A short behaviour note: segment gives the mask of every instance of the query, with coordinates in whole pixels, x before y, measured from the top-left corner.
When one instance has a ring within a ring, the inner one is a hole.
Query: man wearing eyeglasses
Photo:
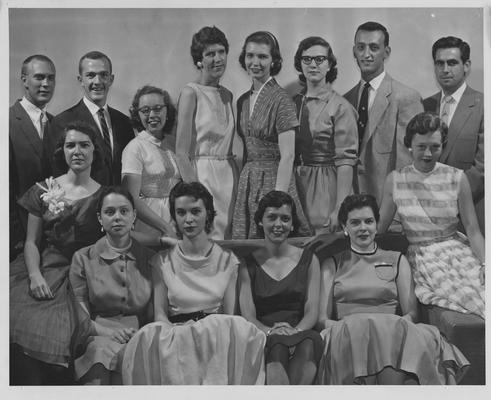
[[[393,170],[401,167],[411,162],[411,158],[407,149],[403,143],[406,126],[413,116],[423,111],[421,96],[414,90],[393,79],[384,69],[385,60],[389,57],[391,50],[389,46],[389,34],[384,26],[375,22],[366,22],[358,27],[354,39],[353,53],[361,73],[361,79],[359,83],[343,96],[358,110],[359,160],[357,171],[354,175],[354,187],[356,192],[373,194],[380,205],[385,177]]]
[[[438,113],[448,127],[448,133],[446,143],[438,161],[464,170],[471,186],[472,193],[479,225],[482,233],[484,234],[484,104],[483,93],[477,91],[466,85],[466,80],[471,71],[470,47],[468,43],[457,37],[450,36],[438,39],[432,46],[435,76],[442,90],[432,96],[425,99],[423,103],[425,110]]]
[[[54,125],[57,139],[61,136],[64,127],[67,123],[79,120],[86,121],[100,132],[98,139],[97,147],[101,150],[103,167],[98,170],[92,169],[91,176],[99,183],[103,185],[121,184],[121,154],[123,149],[134,136],[129,118],[119,111],[107,105],[107,96],[114,79],[111,60],[104,54],[98,51],[91,51],[80,58],[79,65],[79,74],[78,79],[84,91],[84,97],[77,104],[58,115],[54,118]],[[54,171],[55,177],[66,171]]]

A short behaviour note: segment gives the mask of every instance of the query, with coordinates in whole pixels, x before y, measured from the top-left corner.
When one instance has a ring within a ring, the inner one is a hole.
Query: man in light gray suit
[[[354,187],[356,192],[373,194],[380,205],[385,178],[393,170],[401,167],[412,162],[407,148],[402,144],[407,124],[413,116],[423,111],[421,96],[414,90],[393,79],[384,69],[385,60],[389,57],[391,50],[389,46],[389,34],[384,26],[376,22],[366,22],[358,27],[355,36],[353,52],[361,73],[361,81],[343,96],[358,110],[359,156],[359,162],[354,178]]]
[[[470,45],[459,38],[450,36],[438,39],[433,45],[432,52],[436,79],[443,90],[425,99],[423,103],[425,110],[437,113],[448,124],[448,132],[447,139],[439,160],[441,162],[464,170],[470,183],[480,229],[484,234],[484,103],[483,94],[469,87],[466,83],[466,79],[470,72],[471,65],[470,54]]]

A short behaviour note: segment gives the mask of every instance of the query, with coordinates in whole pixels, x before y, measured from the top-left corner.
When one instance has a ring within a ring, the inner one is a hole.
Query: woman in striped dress
[[[260,31],[247,36],[238,61],[252,79],[252,88],[237,100],[238,132],[245,142],[245,164],[240,176],[232,226],[232,239],[260,238],[253,220],[259,201],[264,195],[272,190],[288,192],[294,200],[300,222],[298,236],[310,236],[311,230],[301,206],[297,191],[293,174],[293,165],[295,150],[295,129],[298,125],[294,103],[283,88],[279,86],[273,77],[280,72],[282,60],[277,40],[270,32]]]
[[[404,140],[413,157],[413,163],[391,173],[386,180],[381,208],[379,232],[385,232],[396,211],[399,213],[405,233],[410,244],[407,256],[414,272],[415,292],[421,303],[435,305],[464,313],[472,313],[484,318],[484,239],[479,229],[471,195],[468,179],[462,170],[437,162],[447,133],[447,127],[436,114],[429,113],[420,113],[409,122]],[[459,220],[459,215],[465,229],[467,236],[457,231]]]

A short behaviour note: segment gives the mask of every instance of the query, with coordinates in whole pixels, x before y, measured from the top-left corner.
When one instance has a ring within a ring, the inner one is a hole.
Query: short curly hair
[[[327,52],[327,60],[329,64],[330,69],[326,74],[326,82],[333,83],[337,76],[337,60],[335,56],[329,43],[324,39],[320,37],[315,36],[311,36],[302,40],[299,45],[294,57],[294,65],[295,69],[299,72],[299,78],[302,83],[306,83],[306,79],[303,73],[302,68],[301,61],[302,53],[312,47],[318,45],[326,48]]]
[[[207,26],[202,28],[196,33],[192,36],[192,43],[190,48],[193,61],[195,65],[203,59],[203,53],[208,46],[216,44],[220,44],[224,46],[227,55],[229,51],[229,44],[224,33],[219,29],[215,25],[211,27]]]
[[[292,234],[295,234],[298,230],[300,223],[297,213],[295,203],[292,198],[288,193],[281,191],[274,190],[269,192],[260,199],[257,209],[254,216],[254,220],[257,227],[257,231],[260,236],[264,239],[264,230],[260,223],[262,221],[266,208],[270,207],[279,208],[285,205],[289,206],[291,211],[292,219],[292,225],[293,229]]]
[[[282,65],[282,59],[280,51],[279,44],[275,36],[271,33],[267,31],[259,31],[249,35],[246,39],[242,48],[241,53],[239,57],[239,62],[243,69],[247,70],[245,63],[245,59],[246,49],[247,44],[251,42],[260,44],[264,44],[268,45],[270,49],[270,53],[272,57],[272,65],[270,71],[270,76],[275,76],[281,71]]]
[[[137,90],[133,98],[131,106],[129,110],[131,123],[134,128],[139,132],[145,129],[142,124],[139,114],[138,110],[139,106],[139,101],[142,96],[150,94],[156,94],[161,95],[167,108],[166,122],[163,128],[164,134],[169,133],[174,125],[176,113],[176,109],[172,103],[168,92],[160,88],[153,86],[149,85],[145,85]]]
[[[94,146],[93,159],[91,166],[91,171],[97,171],[103,166],[103,156],[97,140],[99,134],[94,127],[85,121],[77,120],[68,123],[62,128],[62,133],[57,142],[54,150],[52,159],[53,161],[53,170],[65,173],[68,171],[68,166],[65,159],[64,148],[65,141],[68,131],[74,130],[82,133],[88,136]]]
[[[342,226],[346,226],[348,215],[352,210],[368,207],[372,209],[376,222],[378,222],[380,217],[379,210],[376,199],[373,195],[367,194],[354,194],[352,195],[348,195],[343,201],[340,207],[338,214],[338,221]]]
[[[216,211],[214,207],[213,197],[206,187],[201,182],[189,182],[179,181],[171,190],[169,196],[169,206],[171,218],[176,222],[176,216],[175,203],[177,198],[187,196],[194,198],[197,202],[200,198],[203,202],[206,210],[206,218],[205,231],[208,235],[211,231],[213,226],[213,222],[216,215]]]
[[[437,130],[441,132],[442,140],[442,145],[446,143],[448,128],[447,126],[436,113],[428,112],[423,112],[414,116],[409,122],[406,128],[406,132],[404,138],[404,145],[408,148],[410,148],[414,137],[417,134],[423,135],[437,131]]]
[[[127,188],[120,186],[115,185],[113,186],[108,186],[103,188],[98,198],[96,209],[99,214],[101,213],[104,200],[108,195],[113,194],[117,194],[122,196],[126,198],[130,203],[134,210],[135,208],[135,203],[133,197]]]

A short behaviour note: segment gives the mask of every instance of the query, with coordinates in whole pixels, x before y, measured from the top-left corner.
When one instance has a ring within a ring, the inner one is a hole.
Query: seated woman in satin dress
[[[380,213],[380,232],[386,232],[396,211],[399,215],[404,232],[410,244],[407,255],[414,274],[416,295],[421,303],[434,305],[463,313],[471,313],[485,319],[485,294],[484,279],[485,243],[478,224],[469,182],[464,171],[438,162],[447,136],[447,125],[435,114],[425,112],[414,116],[407,126],[404,144],[408,147],[413,159],[413,163],[390,173],[386,179]],[[458,231],[461,220],[466,235]]]
[[[138,132],[137,136],[128,143],[122,154],[122,183],[131,193],[135,201],[137,216],[135,227],[136,231],[151,235],[165,237],[176,237],[171,221],[168,204],[169,192],[178,181],[180,176],[175,154],[173,149],[174,145],[171,133],[175,117],[175,110],[170,100],[170,95],[164,90],[150,85],[146,85],[137,90],[130,109],[131,120],[134,127]]]
[[[85,353],[75,360],[75,377],[81,384],[119,384],[121,380],[122,349],[139,327],[144,325],[152,320],[151,296],[152,292],[150,259],[155,253],[131,238],[130,234],[136,218],[135,206],[131,194],[123,187],[108,187],[102,191],[97,206],[97,217],[106,235],[95,243],[76,252],[73,257],[69,276],[76,300],[80,306],[79,315],[90,324],[90,335],[87,339]]]
[[[319,263],[317,258],[311,251],[290,245],[287,241],[288,236],[298,227],[295,203],[287,193],[279,191],[271,191],[260,200],[255,217],[258,231],[264,235],[264,246],[245,257],[245,265],[241,266],[240,277],[241,286],[240,297],[241,314],[267,335],[266,352],[266,381],[268,385],[281,384],[312,384],[317,371],[317,363],[322,351],[322,344],[320,334],[312,329],[317,321],[319,294]]]
[[[209,239],[215,213],[212,196],[202,184],[197,182],[180,182],[170,191],[170,213],[182,238],[172,249],[158,253],[152,260],[155,322],[145,326],[136,333],[127,344],[123,362],[123,384],[264,384],[264,355],[265,334],[242,317],[233,315],[236,304],[236,285],[239,262],[233,253],[220,247]]]
[[[73,253],[80,248],[89,245],[101,235],[96,215],[96,203],[102,186],[90,177],[92,168],[100,168],[102,154],[97,146],[99,133],[86,123],[78,121],[66,125],[54,152],[54,162],[58,170],[65,170],[64,174],[33,185],[18,202],[28,211],[27,235],[23,252],[10,264],[10,303],[11,383],[16,385],[67,384],[71,382],[69,366],[72,356],[72,349],[78,328],[75,307],[68,284],[68,271]]]
[[[417,305],[410,268],[407,259],[399,252],[382,250],[376,245],[375,237],[379,215],[375,198],[370,195],[351,195],[344,200],[339,211],[339,221],[350,241],[350,248],[324,261],[321,267],[321,285],[319,323],[325,343],[324,353],[319,366],[319,384],[422,384],[454,384],[460,380],[469,363],[456,347],[446,342],[435,326],[417,323]]]

